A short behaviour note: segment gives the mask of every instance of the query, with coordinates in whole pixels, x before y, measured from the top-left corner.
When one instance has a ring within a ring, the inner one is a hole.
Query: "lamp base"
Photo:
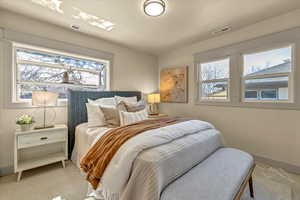
[[[35,126],[34,129],[36,130],[43,129],[54,128],[54,125],[46,125],[44,126]]]
[[[150,116],[159,116],[159,113],[149,113]]]
[[[156,103],[152,104],[150,104],[149,107],[149,115],[158,115],[159,113],[159,111],[158,104]]]

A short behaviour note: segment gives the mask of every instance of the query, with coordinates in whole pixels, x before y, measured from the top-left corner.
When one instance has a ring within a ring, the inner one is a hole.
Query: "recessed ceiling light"
[[[146,0],[144,3],[144,10],[145,14],[149,15],[150,16],[158,16],[162,15],[165,11],[166,4],[165,3],[163,0]]]

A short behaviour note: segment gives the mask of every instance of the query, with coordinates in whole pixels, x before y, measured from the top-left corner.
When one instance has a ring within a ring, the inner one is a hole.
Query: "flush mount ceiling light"
[[[144,10],[145,14],[149,15],[150,16],[158,16],[162,15],[165,11],[166,4],[165,3],[163,0],[146,0],[144,3]]]

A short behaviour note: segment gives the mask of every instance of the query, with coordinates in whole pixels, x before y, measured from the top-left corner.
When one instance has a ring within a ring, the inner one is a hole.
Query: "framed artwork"
[[[188,74],[187,71],[188,67],[180,67],[178,68],[162,69],[160,72],[160,90],[161,102],[166,102],[183,103],[187,103],[187,98],[188,100],[187,93],[187,78]]]

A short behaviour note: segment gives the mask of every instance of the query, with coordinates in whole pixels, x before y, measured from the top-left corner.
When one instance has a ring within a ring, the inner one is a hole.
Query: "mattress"
[[[88,123],[81,123],[83,124],[78,125],[75,130],[75,142],[74,147],[71,158],[72,162],[79,168],[80,168],[80,161],[81,159],[87,152],[92,145],[94,141],[97,141],[106,131],[110,129],[111,128],[103,127],[88,128]]]

